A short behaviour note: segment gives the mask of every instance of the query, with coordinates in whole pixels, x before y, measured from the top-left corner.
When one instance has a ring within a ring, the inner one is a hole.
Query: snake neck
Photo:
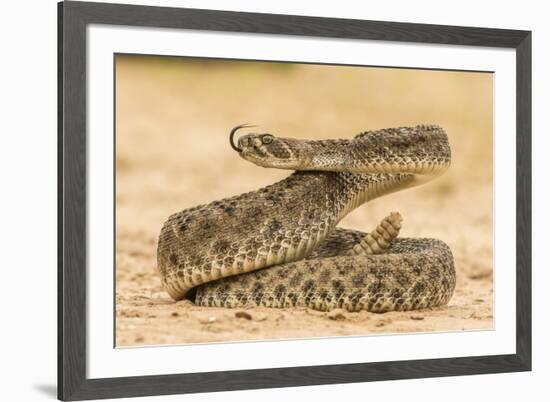
[[[429,178],[408,173],[355,174],[351,173],[336,173],[338,186],[333,190],[336,194],[335,199],[340,200],[334,207],[336,220],[332,223],[334,227],[347,215],[352,211],[365,203],[382,196],[416,186],[427,180]]]

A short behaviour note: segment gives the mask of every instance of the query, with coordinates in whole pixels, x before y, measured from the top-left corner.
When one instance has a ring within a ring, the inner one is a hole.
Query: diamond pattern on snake
[[[379,225],[368,233],[339,228],[338,224],[348,213],[375,198],[422,184],[443,174],[450,167],[451,151],[447,135],[441,127],[434,125],[420,125],[363,132],[351,139],[313,140],[280,137],[267,133],[247,133],[234,141],[235,133],[248,126],[237,126],[230,132],[230,144],[240,157],[260,167],[293,170],[288,177],[264,188],[183,210],[170,216],[162,227],[158,242],[157,261],[163,287],[174,300],[188,298],[198,305],[234,308],[248,306],[281,307],[305,307],[325,311],[339,308],[351,311],[365,310],[378,313],[421,309],[448,304],[456,283],[453,257],[450,248],[441,240],[426,238],[399,238],[402,217],[396,211],[382,219]]]

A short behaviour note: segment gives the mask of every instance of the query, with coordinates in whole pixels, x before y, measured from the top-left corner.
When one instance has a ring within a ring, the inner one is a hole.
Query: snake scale
[[[278,137],[268,133],[250,133],[240,137],[236,146],[233,138],[237,130],[247,126],[237,126],[230,133],[230,143],[242,158],[262,167],[294,170],[286,179],[260,189],[184,210],[171,215],[162,227],[158,243],[157,259],[162,285],[174,300],[186,298],[201,306],[234,307],[248,306],[285,307],[301,306],[324,311],[340,308],[350,311],[367,310],[373,312],[402,311],[445,305],[452,296],[456,282],[453,258],[450,248],[440,240],[424,238],[397,238],[402,221],[399,213],[392,213],[369,233],[339,228],[337,224],[351,211],[368,201],[386,194],[421,184],[442,174],[450,166],[451,154],[447,134],[437,125],[420,125],[363,132],[351,139],[319,140],[305,140]]]

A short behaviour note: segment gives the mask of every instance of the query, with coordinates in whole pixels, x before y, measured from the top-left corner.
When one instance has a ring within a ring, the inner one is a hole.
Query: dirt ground
[[[293,65],[268,63],[207,61],[179,58],[117,56],[116,80],[116,345],[123,346],[193,343],[390,333],[492,329],[493,323],[492,113],[493,78],[491,74],[412,70]],[[172,213],[196,205],[258,188],[285,177],[289,172],[256,167],[238,157],[228,144],[228,132],[232,126],[246,122],[260,124],[262,129],[276,135],[305,138],[331,138],[350,137],[364,130],[427,123],[439,123],[449,134],[453,156],[452,166],[444,176],[423,186],[383,197],[360,207],[343,220],[339,226],[367,231],[391,211],[399,211],[404,219],[401,235],[405,237],[436,237],[448,243],[453,251],[457,273],[457,287],[449,305],[428,310],[379,314],[336,311],[328,313],[299,308],[278,309],[252,308],[234,310],[197,307],[187,301],[175,302],[162,290],[156,268],[157,237],[164,220]]]

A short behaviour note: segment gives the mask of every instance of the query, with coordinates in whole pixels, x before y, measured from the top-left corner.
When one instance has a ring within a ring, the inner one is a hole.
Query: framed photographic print
[[[531,33],[527,31],[64,1],[59,4],[59,205],[58,396],[62,401],[507,372],[531,370]]]

